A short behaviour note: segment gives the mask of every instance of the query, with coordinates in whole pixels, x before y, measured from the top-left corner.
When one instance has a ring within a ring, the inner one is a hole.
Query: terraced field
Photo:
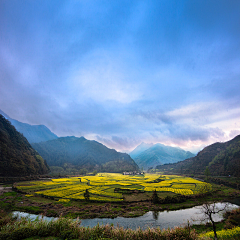
[[[53,179],[46,181],[35,181],[27,183],[19,183],[15,186],[17,189],[27,193],[27,195],[38,195],[58,199],[60,202],[72,200],[84,200],[84,193],[88,190],[90,194],[90,200],[94,200],[108,202],[115,202],[124,200],[122,192],[131,191],[139,192],[139,191],[151,192],[155,190],[159,192],[171,192],[184,195],[196,194],[211,190],[211,184],[205,183],[192,178],[173,175],[146,174],[144,175],[125,175],[114,173],[100,173],[95,176],[74,177],[68,178]]]

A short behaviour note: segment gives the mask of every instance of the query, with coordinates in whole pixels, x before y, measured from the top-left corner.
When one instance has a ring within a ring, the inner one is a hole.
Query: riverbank
[[[201,204],[200,206],[184,209],[179,210],[155,212],[151,211],[148,212],[142,216],[129,218],[120,217],[114,218],[103,218],[85,219],[81,219],[81,226],[86,227],[93,227],[99,225],[97,224],[104,225],[108,224],[121,227],[125,229],[129,228],[135,230],[139,228],[145,230],[150,227],[164,229],[172,229],[176,227],[182,227],[188,224],[192,225],[193,224],[201,224],[205,216],[200,210],[204,208]],[[34,214],[30,214],[22,212],[15,211],[11,214],[14,216],[17,216],[19,220],[22,217],[28,217],[32,221],[40,218],[44,220],[51,221],[58,218],[41,216]],[[225,208],[229,211],[238,208],[238,206],[233,204],[228,203],[226,207],[226,203],[217,203],[213,205],[217,209],[221,209]],[[214,222],[219,222],[223,220],[222,215],[213,215]]]
[[[10,211],[18,211],[44,215],[50,217],[56,217],[63,216],[73,218],[81,217],[81,219],[98,218],[134,217],[142,216],[144,214],[150,211],[157,212],[167,210],[175,210],[193,207],[201,204],[206,201],[213,202],[227,200],[239,197],[240,191],[217,185],[213,185],[213,191],[207,194],[195,195],[180,198],[175,194],[158,194],[161,203],[154,203],[150,200],[152,193],[144,194],[141,193],[133,195],[129,195],[124,199],[130,199],[130,196],[133,200],[137,199],[141,201],[127,201],[110,203],[78,201],[61,202],[51,199],[45,198],[38,196],[24,194],[12,191],[4,193],[0,196],[0,208]]]
[[[24,219],[15,222],[10,219],[6,224],[2,225],[0,233],[0,240],[12,239],[10,240],[19,239],[17,240],[33,238],[33,237],[37,237],[37,239],[49,239],[49,237],[56,237],[62,239],[78,239],[85,240],[93,239],[91,240],[100,239],[116,239],[121,240],[130,239],[134,240],[135,239],[141,240],[142,239],[178,239],[195,240],[197,239],[197,235],[194,230],[189,229],[185,228],[178,228],[171,230],[161,230],[157,228],[153,228],[146,230],[139,229],[135,230],[129,229],[124,229],[119,227],[115,227],[110,225],[98,225],[94,227],[90,228],[81,227],[81,221],[72,221],[71,219],[63,218],[62,217],[54,221],[49,222],[45,221],[30,222]],[[0,220],[0,225],[2,222]]]
[[[4,193],[0,196],[0,208],[4,209],[9,212],[14,210],[57,217],[62,216],[74,218],[78,217],[82,219],[93,218],[115,218],[120,216],[125,217],[137,217],[142,215],[149,211],[159,212],[164,210],[183,209],[202,204],[205,201],[220,201],[225,199],[234,198],[239,196],[239,192],[229,188],[215,186],[213,192],[208,194],[203,195],[193,196],[185,201],[180,203],[158,204],[154,204],[150,201],[112,203],[80,202],[71,201],[67,203],[62,203],[49,199],[33,196],[27,196],[23,194],[11,191]],[[80,239],[107,239],[135,239],[150,239],[155,239],[151,236],[157,236],[156,239],[160,236],[175,236],[175,239],[182,239],[183,234],[188,233],[188,235],[184,235],[184,239],[198,239],[199,234],[208,228],[204,225],[195,227],[195,226],[188,229],[184,228],[180,230],[174,230],[165,232],[161,231],[156,233],[155,228],[149,232],[146,230],[141,229],[139,232],[131,230],[131,233],[128,232],[121,228],[114,228],[111,233],[104,235],[109,226],[93,227],[86,230],[86,228],[82,228],[80,237],[76,237],[76,235],[71,235],[75,230],[63,229],[61,233],[54,233],[59,226],[57,223],[53,228],[52,231],[43,233],[45,227],[34,229],[26,222],[27,226],[23,224],[20,229],[12,232],[4,233],[0,239],[12,239],[16,235],[18,239],[24,239],[28,237],[32,237],[38,235],[37,239],[52,240],[61,239],[65,236],[69,239],[73,236]],[[0,219],[0,225],[9,221],[11,225],[15,220],[8,218],[8,220]],[[193,234],[194,238],[187,238],[189,235],[189,231]],[[223,229],[224,225],[220,223],[218,230]],[[31,232],[36,235],[26,235],[25,230],[27,233]],[[18,238],[20,233],[25,238]],[[209,226],[208,230],[211,230],[211,226]],[[88,230],[88,235],[84,233]],[[71,225],[65,225],[68,227],[73,226]],[[60,217],[60,219],[64,219],[66,218]],[[97,230],[99,234],[95,234]],[[66,220],[60,220],[65,222]],[[12,236],[9,238],[6,236]],[[116,237],[112,238],[108,236]]]
[[[38,221],[30,221],[24,218],[19,221],[6,213],[0,210],[0,240],[7,239],[16,240],[26,239],[30,240],[37,239],[45,240],[76,239],[118,239],[122,240],[129,239],[139,239],[137,240],[146,239],[176,239],[195,240],[204,238],[206,240],[205,236],[212,236],[208,232],[212,230],[212,226],[208,223],[203,225],[193,225],[195,226],[188,225],[185,227],[177,227],[173,229],[168,229],[166,230],[154,227],[145,229],[140,228],[136,229],[124,228],[117,226],[117,227],[110,224],[102,225],[97,224],[96,226],[90,228],[82,226],[80,220],[73,220],[61,217],[53,221],[45,221],[40,218]],[[236,209],[225,214],[225,219],[221,222],[217,224],[217,228],[219,239],[239,239],[240,235],[240,230],[238,226],[240,225],[239,218],[240,220],[240,209]]]

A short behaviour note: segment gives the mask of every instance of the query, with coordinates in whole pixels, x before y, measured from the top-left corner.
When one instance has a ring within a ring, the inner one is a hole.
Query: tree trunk
[[[217,240],[216,226],[214,221],[213,220],[211,215],[209,216],[213,226],[214,235],[214,239]]]

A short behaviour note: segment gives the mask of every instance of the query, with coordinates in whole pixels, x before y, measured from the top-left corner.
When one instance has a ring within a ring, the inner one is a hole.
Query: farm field
[[[19,190],[25,192],[30,197],[34,195],[51,198],[59,201],[60,202],[67,202],[71,200],[84,200],[84,193],[88,190],[91,201],[114,202],[119,202],[124,201],[124,197],[123,193],[146,192],[151,192],[155,190],[158,192],[169,192],[184,195],[189,195],[201,193],[211,190],[211,184],[199,181],[192,178],[173,175],[146,174],[142,175],[125,175],[114,173],[98,173],[97,175],[93,176],[63,178],[40,181],[34,181],[26,183],[18,183],[14,186]]]

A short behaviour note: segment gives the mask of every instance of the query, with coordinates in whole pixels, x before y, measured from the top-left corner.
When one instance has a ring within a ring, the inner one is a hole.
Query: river
[[[113,219],[109,218],[105,218],[83,219],[81,221],[81,226],[87,227],[91,227],[95,226],[99,223],[100,225],[111,224],[125,228],[135,229],[139,228],[145,229],[153,227],[155,228],[159,227],[161,229],[173,228],[179,226],[183,226],[187,225],[188,221],[192,224],[200,224],[203,218],[203,214],[201,212],[201,206],[191,208],[173,211],[154,212],[150,211],[143,215],[139,217],[131,218],[118,217]],[[16,211],[12,213],[14,216],[23,217],[28,217],[32,220],[35,220],[40,215],[30,214]],[[239,207],[238,205],[229,203],[227,209],[227,210],[231,210]],[[223,219],[222,214],[214,215],[214,221],[220,221]],[[57,218],[46,217],[42,217],[46,220],[49,221],[56,219]],[[219,208],[223,207],[224,203],[218,203],[215,205]]]

